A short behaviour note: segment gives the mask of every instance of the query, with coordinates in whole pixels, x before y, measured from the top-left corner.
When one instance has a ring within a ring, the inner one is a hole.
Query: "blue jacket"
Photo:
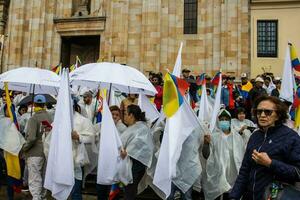
[[[296,132],[284,125],[277,125],[277,126],[269,128],[266,133],[261,130],[255,131],[250,138],[247,147],[239,174],[230,194],[230,199],[240,199],[240,198],[248,200],[262,200],[266,187],[274,180],[276,180],[291,184],[300,181],[300,175],[297,173],[296,168],[300,171],[300,138]],[[269,168],[255,163],[252,159],[252,153],[254,149],[260,152],[266,152],[272,160],[272,162]]]

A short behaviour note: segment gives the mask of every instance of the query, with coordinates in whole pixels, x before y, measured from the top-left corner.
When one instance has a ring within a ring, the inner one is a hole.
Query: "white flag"
[[[119,181],[118,178],[118,171],[120,167],[121,160],[120,156],[120,152],[122,145],[119,134],[114,122],[106,100],[104,97],[103,104],[103,116],[102,121],[100,141],[99,156],[98,162],[97,181],[98,184],[110,185]]]
[[[222,73],[219,73],[219,77],[220,75],[217,91],[215,98],[215,101],[213,111],[211,120],[209,129],[210,129],[211,133],[215,127],[219,111],[220,111],[221,103],[221,98],[222,82]]]
[[[171,117],[167,119],[162,142],[155,172],[154,177],[153,183],[162,191],[163,191],[166,197],[170,196],[171,188],[172,178],[176,177],[176,170],[177,162],[180,157],[183,143],[192,132],[196,128],[200,126],[197,117],[185,99],[183,103],[179,108],[177,112]]]
[[[293,103],[293,98],[294,92],[293,91],[294,85],[294,77],[292,69],[291,61],[290,50],[289,45],[286,50],[286,53],[284,66],[282,80],[281,88],[279,97],[288,101],[292,103]]]
[[[151,123],[156,120],[156,119],[160,117],[160,114],[156,108],[156,106],[150,102],[150,101],[147,96],[141,93],[139,95],[138,104],[142,111],[145,112],[146,117]]]
[[[200,102],[198,117],[199,120],[205,122],[203,121],[208,122],[210,118],[208,117],[210,116],[209,113],[210,113],[208,100],[206,89],[206,85],[205,82],[202,86],[202,92]]]
[[[68,69],[64,69],[61,76],[60,88],[59,93],[57,99],[57,103],[53,126],[49,150],[45,179],[44,187],[51,191],[52,195],[55,199],[64,200],[68,198],[73,187],[75,179],[74,178],[74,172],[72,146],[72,141],[71,136],[73,120],[73,112],[70,93],[69,74]]]
[[[172,74],[178,77],[180,77],[181,73],[181,69],[182,61],[181,56],[183,44],[183,42],[181,42],[177,57],[173,70]]]
[[[109,98],[108,103],[109,101],[109,106],[115,105],[119,105],[118,104],[115,97],[115,90],[113,88],[109,88],[111,89],[107,91],[108,93]]]

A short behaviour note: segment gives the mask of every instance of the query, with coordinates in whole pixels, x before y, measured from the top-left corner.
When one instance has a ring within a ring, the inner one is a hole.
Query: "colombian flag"
[[[107,93],[106,89],[100,90],[99,88],[97,95],[96,108],[94,109],[97,109],[97,113],[95,119],[96,121],[94,122],[99,123],[102,121],[102,117],[103,103],[103,97],[105,98]]]
[[[290,43],[288,44],[290,48],[290,52],[291,58],[292,66],[296,71],[300,72],[300,64],[299,60],[297,56],[295,47]]]
[[[21,169],[19,159],[19,157],[11,154],[8,152],[4,152],[4,157],[6,161],[7,168],[7,172],[8,176],[12,177],[16,179],[21,179]],[[17,129],[19,129],[15,112],[13,105],[12,105],[8,89],[8,87],[7,83],[4,83],[5,90],[6,96],[6,101],[9,118],[10,118],[12,122],[16,125]]]
[[[247,84],[243,85],[242,85],[241,89],[241,93],[244,99],[248,99],[249,95],[249,91],[254,87],[252,85],[248,80]]]
[[[293,125],[297,128],[299,128],[300,124],[300,98],[297,91],[296,91],[294,95],[294,100],[293,104],[292,109],[294,109],[295,115],[295,117],[294,122],[295,120],[295,125]]]
[[[294,111],[295,115],[294,113],[295,119],[294,117],[295,124],[293,125],[297,128],[299,128],[300,124],[300,99],[298,91],[298,88],[295,82],[294,84],[294,100],[291,111]]]
[[[163,97],[163,110],[166,116],[169,117],[173,116],[177,111],[183,102],[183,97],[189,86],[189,85],[186,81],[175,76],[169,73],[167,73],[164,78],[164,83],[163,92],[164,90]]]
[[[96,119],[96,123],[100,123],[102,120],[102,115],[103,103],[103,99],[100,93],[101,93],[99,89],[97,96],[97,103],[98,105]]]
[[[52,68],[51,71],[52,71],[59,75],[59,74],[61,70],[61,64],[58,64],[58,65]]]

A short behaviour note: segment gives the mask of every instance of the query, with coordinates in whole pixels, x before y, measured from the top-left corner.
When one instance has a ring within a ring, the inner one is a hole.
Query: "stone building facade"
[[[184,34],[184,6],[187,0],[9,0],[0,0],[0,11],[2,4],[6,14],[0,15],[0,29],[5,35],[4,46],[2,55],[1,70],[4,71],[21,66],[34,66],[44,68],[49,68],[61,62],[65,65],[69,65],[75,62],[75,55],[79,56],[83,63],[101,61],[124,63],[137,68],[144,72],[153,71],[160,71],[164,73],[166,69],[172,70],[175,62],[180,42],[183,41],[182,60],[183,68],[190,68],[194,74],[202,72],[212,74],[221,68],[225,72],[231,72],[236,75],[245,72],[250,72],[249,27],[249,0],[197,0],[197,34]],[[2,20],[4,25],[2,30]]]

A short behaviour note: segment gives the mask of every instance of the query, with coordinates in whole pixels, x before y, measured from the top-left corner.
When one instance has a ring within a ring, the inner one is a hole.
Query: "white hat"
[[[274,81],[281,81],[281,78],[280,77],[276,77],[275,76]]]
[[[241,76],[241,78],[247,78],[247,74],[246,73],[242,73]]]
[[[223,116],[224,116],[224,115],[229,117],[230,118],[231,118],[231,114],[226,110],[227,109],[221,108],[218,114],[218,117]]]
[[[255,80],[255,82],[260,82],[264,83],[264,82],[263,78],[259,77],[258,76]]]

